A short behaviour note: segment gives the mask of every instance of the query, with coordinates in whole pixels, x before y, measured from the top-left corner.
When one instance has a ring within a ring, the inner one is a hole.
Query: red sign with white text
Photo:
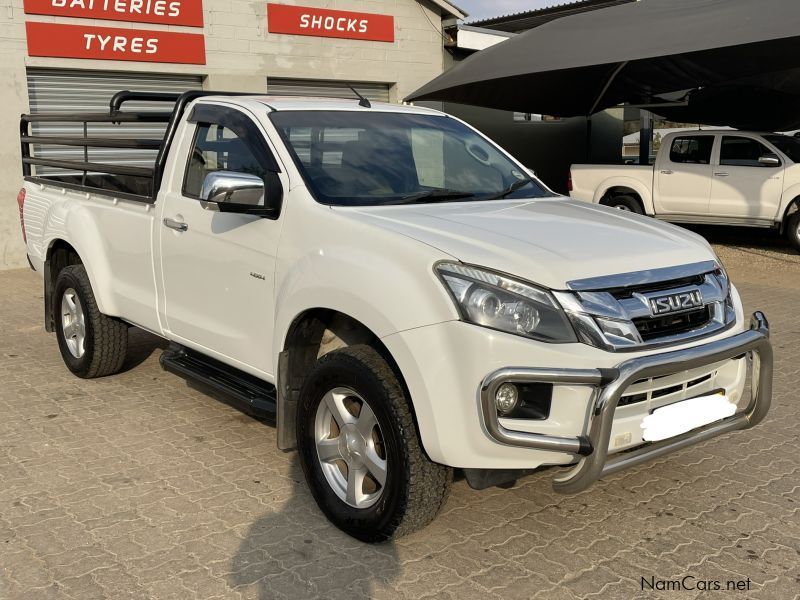
[[[24,10],[26,14],[33,14],[121,21],[166,24],[203,27],[203,13],[202,0],[24,0]]]
[[[32,22],[26,22],[28,53],[31,56],[152,62],[164,63],[205,64],[205,48],[203,35],[179,32],[143,30]]]
[[[313,8],[270,3],[268,3],[268,32],[276,33],[390,42],[394,42],[394,18],[390,15]]]

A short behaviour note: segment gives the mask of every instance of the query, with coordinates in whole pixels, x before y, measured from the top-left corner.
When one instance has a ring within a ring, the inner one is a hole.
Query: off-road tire
[[[128,325],[121,320],[102,314],[99,309],[87,274],[83,265],[74,265],[63,268],[57,276],[54,288],[54,312],[55,330],[61,355],[68,369],[78,377],[89,379],[113,374],[119,372],[123,365],[126,356],[128,344]],[[61,315],[62,299],[65,292],[71,289],[75,290],[79,299],[85,322],[84,354],[79,357],[74,356],[68,348],[64,333]]]
[[[795,250],[800,251],[800,209],[788,217],[786,225],[785,234],[789,242]]]
[[[626,195],[617,195],[606,199],[603,203],[606,206],[617,209],[635,213],[636,214],[644,214],[643,208],[640,202],[632,196]]]
[[[452,469],[430,461],[423,451],[408,397],[391,366],[375,349],[367,345],[356,345],[332,351],[320,358],[309,374],[302,388],[298,404],[297,437],[301,463],[307,482],[318,505],[332,523],[351,536],[368,543],[380,542],[418,530],[432,521],[446,501],[452,479]],[[319,404],[327,392],[338,387],[347,387],[355,391],[367,402],[374,413],[383,436],[387,463],[386,484],[380,497],[375,504],[367,508],[356,508],[347,504],[333,490],[322,471],[315,440],[315,417]]]

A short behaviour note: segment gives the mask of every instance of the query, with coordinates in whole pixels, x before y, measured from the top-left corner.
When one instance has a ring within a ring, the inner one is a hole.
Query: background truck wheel
[[[61,354],[66,365],[72,373],[79,377],[90,378],[100,377],[118,372],[122,367],[126,354],[128,342],[128,325],[122,321],[102,314],[99,310],[87,275],[83,265],[72,265],[61,270],[56,279],[54,290],[54,317],[56,334]]]
[[[297,437],[301,462],[308,484],[319,507],[335,525],[350,535],[365,542],[379,542],[417,530],[431,522],[446,500],[452,478],[452,469],[429,461],[422,450],[408,399],[392,369],[376,350],[367,345],[355,345],[330,352],[320,359],[310,373],[301,391],[298,408]]]
[[[800,211],[797,211],[788,218],[785,233],[790,243],[796,250],[800,251]]]
[[[604,203],[607,206],[621,210],[632,212],[638,214],[644,214],[644,212],[640,202],[634,197],[626,195],[618,195],[607,199]]]

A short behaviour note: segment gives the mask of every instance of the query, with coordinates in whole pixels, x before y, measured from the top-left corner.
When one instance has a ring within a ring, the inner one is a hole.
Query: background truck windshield
[[[323,204],[362,206],[447,201],[460,201],[542,197],[552,195],[479,135],[454,119],[443,116],[365,111],[278,111],[270,114],[270,118],[294,156],[295,161],[313,195]]]

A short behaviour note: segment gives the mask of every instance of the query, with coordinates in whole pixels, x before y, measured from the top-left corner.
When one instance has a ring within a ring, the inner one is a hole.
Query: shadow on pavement
[[[136,327],[130,327],[128,332],[129,338],[129,343],[126,358],[121,372],[126,372],[136,368],[144,362],[154,353],[158,350],[163,350],[167,348],[169,344],[166,340]]]
[[[684,227],[701,235],[711,243],[719,244],[768,248],[773,251],[784,254],[797,255],[798,251],[792,247],[784,236],[780,235],[778,231],[771,229],[751,227],[725,226],[699,225],[680,224]]]
[[[228,586],[241,592],[243,597],[261,600],[316,598],[346,598],[350,600],[373,597],[373,588],[389,583],[398,577],[401,569],[395,543],[365,544],[347,535],[330,523],[317,506],[307,486],[297,451],[268,456],[262,467],[263,479],[253,483],[269,485],[268,490],[259,496],[263,504],[274,504],[275,508],[252,522],[243,535],[243,539],[229,565],[227,579]],[[272,428],[276,427],[275,417],[259,413],[197,380],[185,379],[186,386],[240,412],[236,418],[248,422],[254,420]],[[157,349],[167,347],[167,343],[158,344],[158,338],[143,338],[135,360],[142,361]]]
[[[288,473],[282,478],[286,481],[285,500],[278,489],[274,495],[282,497],[280,509],[262,516],[251,525],[231,563],[228,584],[234,588],[249,588],[245,596],[266,600],[285,597],[296,599],[322,596],[328,598],[334,597],[351,598],[371,597],[373,584],[389,582],[398,576],[400,568],[395,546],[392,542],[373,545],[363,543],[345,534],[329,523],[317,506],[306,484],[296,451],[291,457]]]

